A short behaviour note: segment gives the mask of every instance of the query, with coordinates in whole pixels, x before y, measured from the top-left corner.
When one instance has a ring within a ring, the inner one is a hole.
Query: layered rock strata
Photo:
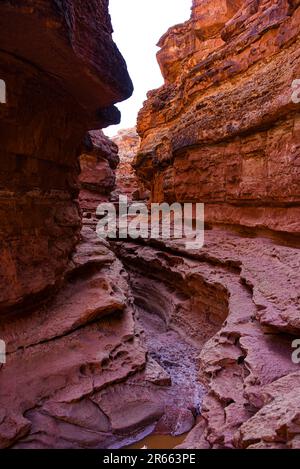
[[[277,2],[267,0],[231,1],[223,0],[217,4],[209,0],[194,0],[191,19],[187,23],[171,28],[159,42],[158,60],[166,83],[159,89],[148,93],[148,99],[139,114],[137,130],[143,140],[136,165],[137,171],[151,190],[153,201],[206,202],[206,221],[214,225],[229,225],[260,230],[298,234],[300,230],[299,187],[299,104],[292,103],[292,82],[300,76],[299,32],[300,28],[299,2],[284,0]]]
[[[81,171],[79,179],[80,185],[79,202],[82,212],[83,218],[95,218],[96,210],[99,204],[109,200],[116,183],[116,169],[119,163],[118,147],[108,138],[104,134],[101,130],[96,131],[90,131],[85,138],[80,159],[80,165]]]
[[[123,267],[105,243],[97,240],[93,228],[84,227],[81,234],[81,241],[69,267],[68,278],[58,295],[49,302],[25,315],[20,313],[10,315],[1,328],[1,335],[7,346],[7,361],[0,371],[1,388],[0,395],[0,446],[18,448],[71,448],[106,447],[123,440],[124,422],[117,427],[112,421],[111,413],[115,412],[113,395],[105,408],[98,404],[99,397],[105,388],[126,379],[131,374],[145,367],[145,351],[136,328],[133,309],[130,305],[130,292]],[[136,415],[137,427],[140,420]],[[110,412],[107,405],[112,405]]]
[[[150,432],[178,435],[191,430],[182,448],[299,448],[299,365],[292,362],[292,341],[300,336],[299,311],[299,252],[295,247],[299,238],[298,106],[291,102],[290,87],[299,70],[299,1],[223,1],[194,0],[191,20],[170,30],[160,41],[159,61],[166,83],[159,91],[151,92],[137,124],[143,142],[136,163],[138,174],[151,190],[153,201],[207,202],[206,221],[213,229],[206,232],[204,249],[188,250],[183,240],[164,242],[155,240],[115,243],[114,249],[95,235],[97,203],[107,200],[114,185],[118,149],[98,131],[89,132],[82,147],[81,143],[87,129],[105,126],[118,118],[111,104],[129,95],[131,87],[124,63],[111,40],[111,30],[106,1],[93,0],[88,9],[82,1],[2,2],[0,25],[3,62],[0,69],[7,86],[7,101],[0,104],[3,140],[1,211],[3,216],[0,338],[6,342],[7,362],[0,366],[0,447],[5,448],[108,448],[124,446]],[[120,171],[119,192],[130,196],[137,183],[129,165],[137,137],[118,136],[124,159],[124,177]],[[13,22],[20,32],[13,38],[7,26]],[[40,48],[29,48],[23,39],[25,34]],[[61,288],[55,296],[44,295],[60,284]],[[83,211],[83,225],[80,232],[79,200]],[[79,154],[82,172],[78,182]]]
[[[185,322],[186,333],[192,330],[203,348],[199,356],[199,378],[207,391],[202,406],[202,418],[181,447],[188,448],[299,448],[299,414],[298,410],[299,366],[292,361],[292,342],[300,336],[299,323],[299,281],[300,263],[298,247],[300,238],[299,205],[300,188],[299,157],[299,105],[292,100],[292,82],[300,77],[300,6],[298,1],[272,2],[268,0],[228,1],[193,0],[191,20],[168,30],[159,43],[158,61],[166,83],[159,89],[149,92],[147,100],[139,114],[137,130],[141,138],[141,146],[135,165],[138,175],[149,188],[153,202],[205,202],[206,228],[204,249],[191,251],[181,242],[153,242],[137,249],[138,255],[135,262],[128,244],[123,246],[122,257],[126,263],[136,265],[157,285],[162,281],[174,290],[174,282],[184,285],[186,308],[174,304],[172,317],[173,327]],[[197,289],[190,288],[196,281]]]
[[[1,1],[0,28],[1,55],[0,78],[5,82],[6,98],[4,103],[0,102],[1,136],[0,193],[1,242],[0,247],[0,312],[19,305],[31,305],[33,297],[37,301],[56,286],[61,280],[80,233],[80,217],[77,199],[80,149],[85,133],[90,129],[99,128],[119,122],[119,112],[112,104],[129,97],[132,91],[132,85],[123,59],[111,38],[112,29],[108,12],[108,0],[91,0],[87,9],[86,2],[75,0],[64,2],[45,0],[39,2],[19,0],[15,2]]]
[[[114,191],[113,198],[115,199],[120,195],[126,195],[130,201],[135,200],[146,200],[149,196],[149,192],[144,189],[141,179],[139,180],[134,169],[133,165],[140,146],[140,139],[136,131],[136,127],[119,131],[117,135],[113,138],[113,142],[118,146],[120,161],[116,173],[116,190]]]
[[[300,335],[299,312],[299,277],[300,255],[297,249],[275,245],[271,239],[241,237],[233,233],[213,230],[207,233],[205,247],[200,251],[187,249],[183,240],[164,242],[150,239],[145,245],[128,243],[119,245],[118,254],[129,270],[133,289],[137,304],[165,317],[170,327],[199,349],[197,378],[206,391],[200,400],[201,418],[181,448],[299,448],[299,414],[297,393],[299,393],[299,365],[292,362],[292,341]],[[260,252],[260,261],[258,266],[256,252]]]
[[[6,85],[6,97],[0,103],[2,153],[0,173],[1,195],[0,339],[6,344],[6,363],[0,365],[0,448],[72,448],[120,446],[128,434],[136,433],[161,416],[161,406],[149,393],[128,395],[128,412],[120,419],[120,400],[116,385],[133,375],[142,374],[146,366],[146,352],[136,320],[126,273],[106,242],[99,240],[95,233],[95,218],[81,228],[78,188],[102,194],[106,197],[113,184],[113,171],[118,161],[116,147],[99,132],[92,132],[86,137],[83,151],[82,142],[87,130],[119,122],[119,113],[112,105],[130,95],[132,88],[125,64],[111,38],[112,33],[106,0],[94,0],[87,5],[79,0],[60,2],[46,1],[39,2],[2,2],[0,9],[1,62],[0,75]],[[79,156],[83,153],[81,160],[83,171],[79,182]],[[57,287],[61,287],[55,295],[45,295]],[[135,413],[129,411],[134,405]]]

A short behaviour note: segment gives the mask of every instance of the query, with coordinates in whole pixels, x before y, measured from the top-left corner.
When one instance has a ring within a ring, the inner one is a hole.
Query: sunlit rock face
[[[169,30],[159,43],[158,59],[165,81],[161,88],[150,92],[147,100],[139,114],[137,130],[142,140],[136,163],[137,173],[149,187],[153,202],[204,202],[207,228],[204,247],[200,250],[188,250],[182,241],[162,242],[154,247],[160,250],[163,267],[160,272],[145,267],[144,272],[151,271],[151,276],[160,279],[168,263],[173,274],[164,278],[173,279],[174,271],[183,270],[186,259],[196,259],[201,270],[200,279],[213,288],[214,296],[221,285],[229,295],[220,304],[227,318],[204,344],[199,357],[199,378],[206,388],[201,419],[183,444],[182,448],[299,448],[299,411],[298,407],[299,367],[292,359],[292,343],[300,334],[299,311],[299,293],[300,175],[299,169],[300,147],[300,107],[292,98],[292,82],[300,77],[300,1],[243,0],[218,2],[200,0],[194,1],[190,20]],[[211,302],[197,306],[197,317],[207,323],[202,329],[207,331],[211,312]],[[189,286],[196,280],[194,267],[186,269],[185,281],[190,278]],[[178,314],[181,321],[192,312],[190,308]],[[206,292],[203,298],[216,304],[216,298]],[[166,253],[174,255],[171,264]],[[145,249],[139,258],[145,259]]]
[[[0,127],[1,147],[0,170],[0,261],[0,312],[17,305],[30,304],[34,297],[41,298],[55,287],[62,278],[80,232],[80,217],[77,199],[79,166],[78,159],[82,142],[87,130],[106,126],[119,121],[119,113],[113,104],[130,96],[132,87],[125,63],[111,38],[112,31],[107,0],[91,0],[88,9],[82,0],[61,1],[44,0],[40,2],[29,1],[2,1],[0,8],[0,39],[1,43],[0,78],[6,85],[6,99],[0,102]]]
[[[130,201],[133,200],[138,200],[147,199],[149,196],[149,191],[145,190],[144,186],[141,180],[137,177],[134,165],[137,154],[139,150],[140,140],[135,128],[120,130],[117,135],[113,139],[114,143],[118,146],[120,162],[116,172],[116,189],[112,195],[113,199],[117,199],[119,195],[126,195]]]
[[[256,1],[213,1],[194,1],[191,18],[187,23],[171,28],[159,42],[158,60],[166,83],[160,89],[150,92],[149,97],[139,115],[138,131],[142,139],[137,165],[137,172],[148,184],[154,201],[194,201],[206,203],[206,221],[213,224],[230,225],[271,230],[277,232],[298,233],[300,228],[299,139],[299,105],[292,102],[292,82],[300,76],[300,59],[299,46],[300,14],[298,2],[286,1],[274,2],[266,0]]]

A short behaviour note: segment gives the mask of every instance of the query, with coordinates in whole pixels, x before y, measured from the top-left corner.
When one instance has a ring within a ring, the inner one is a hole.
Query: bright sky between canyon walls
[[[104,130],[107,135],[114,136],[119,129],[135,126],[137,114],[146,98],[146,94],[149,90],[157,88],[164,83],[155,57],[158,50],[156,45],[160,38],[170,27],[189,19],[191,10],[192,0],[110,0],[110,11],[114,32],[113,37],[126,61],[135,89],[133,96],[125,102],[117,105],[122,114],[122,120],[120,126],[112,126]]]

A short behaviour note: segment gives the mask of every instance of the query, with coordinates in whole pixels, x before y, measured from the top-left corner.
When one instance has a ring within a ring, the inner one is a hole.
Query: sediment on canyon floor
[[[7,86],[7,103],[0,104],[2,151],[0,174],[1,245],[0,250],[0,338],[6,342],[7,363],[0,365],[0,448],[115,448],[130,445],[148,435],[168,435],[168,445],[175,446],[178,435],[186,435],[181,448],[300,448],[300,367],[291,360],[292,341],[300,335],[299,282],[300,261],[299,188],[299,106],[291,101],[291,83],[300,73],[300,6],[298,0],[243,0],[229,1],[193,0],[191,20],[168,31],[159,42],[158,60],[166,83],[160,89],[151,91],[139,115],[137,128],[121,132],[111,142],[100,129],[119,120],[114,104],[130,95],[132,87],[124,62],[112,40],[107,0],[92,0],[89,10],[81,0],[71,0],[64,9],[61,3],[48,0],[23,8],[25,2],[2,2],[0,19],[1,57],[0,73]],[[109,243],[96,237],[97,204],[111,200],[114,204],[121,193],[132,200],[206,203],[205,245],[201,250],[187,248],[183,240],[130,240]],[[20,36],[13,35],[9,27],[12,22],[20,27]],[[25,46],[24,35],[39,48]]]

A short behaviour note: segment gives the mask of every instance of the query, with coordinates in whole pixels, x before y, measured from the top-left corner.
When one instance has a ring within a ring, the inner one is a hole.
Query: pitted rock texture
[[[210,0],[194,0],[191,18],[187,23],[171,28],[159,43],[158,60],[166,83],[161,88],[150,92],[147,100],[139,114],[137,130],[141,137],[141,147],[136,164],[137,172],[151,191],[153,201],[206,202],[206,221],[214,225],[231,225],[296,234],[300,231],[299,137],[300,119],[300,106],[292,102],[292,82],[300,76],[300,50],[299,46],[300,18],[299,2],[284,0],[276,2],[268,0],[223,0],[217,3]]]
[[[299,366],[292,361],[292,341],[300,335],[299,327],[293,322],[287,330],[277,319],[293,310],[299,316],[299,280],[300,254],[298,249],[278,245],[269,239],[241,237],[233,233],[213,230],[207,232],[205,245],[202,250],[188,250],[182,240],[165,242],[150,240],[145,245],[121,244],[118,250],[118,254],[131,273],[132,284],[138,303],[142,308],[146,304],[153,311],[166,317],[169,325],[201,349],[198,359],[198,379],[205,389],[205,394],[201,404],[201,418],[181,448],[246,448],[250,447],[271,448],[296,448],[299,443],[299,423],[297,390],[299,385]],[[268,325],[262,318],[262,312],[270,311]],[[260,263],[255,257],[260,252]]]
[[[163,412],[161,404],[155,397],[155,378],[160,372],[160,366],[152,363],[151,372],[147,372],[146,350],[142,340],[142,332],[137,322],[127,273],[106,242],[97,238],[95,211],[91,206],[94,202],[78,196],[79,189],[107,198],[114,184],[114,171],[118,162],[117,147],[98,131],[91,131],[84,140],[87,130],[104,127],[119,120],[119,114],[113,104],[131,95],[132,87],[124,62],[111,38],[112,33],[107,0],[93,0],[89,3],[78,0],[33,2],[29,1],[1,2],[0,11],[1,64],[0,77],[6,81],[7,101],[0,104],[2,153],[0,167],[0,213],[1,217],[0,272],[0,336],[6,345],[6,363],[0,365],[0,448],[102,448],[122,445],[127,437],[136,438],[137,433],[158,420]],[[81,224],[79,203],[85,203],[91,211]],[[126,412],[120,418],[126,393]],[[79,155],[83,169],[79,182]],[[126,385],[133,376],[137,384]],[[44,295],[59,287],[55,295]]]
[[[107,242],[98,238],[95,231],[97,222],[95,211],[91,209],[90,216],[84,218],[79,242],[67,267],[64,283],[56,295],[28,310],[22,309],[8,312],[0,318],[1,338],[6,344],[6,363],[0,367],[0,448],[75,448],[118,448],[136,441],[152,431],[165,415],[171,379],[155,360],[149,358],[143,332],[134,303],[128,275]],[[190,412],[179,421],[175,418],[168,423],[170,431],[180,428],[189,429],[195,422]],[[186,418],[191,423],[186,428]]]
[[[97,217],[95,208],[85,194],[92,194],[107,201],[109,195],[102,192],[102,184],[94,191],[94,174],[83,168],[82,176],[86,189],[81,190],[80,197],[83,213],[83,225],[78,244],[66,269],[64,282],[57,294],[40,304],[36,303],[34,307],[7,312],[0,317],[1,339],[6,342],[7,361],[0,369],[0,448],[119,448],[137,441],[152,432],[178,435],[189,431],[194,425],[203,389],[197,381],[197,370],[195,358],[200,349],[178,339],[175,331],[168,331],[163,319],[158,323],[158,331],[152,327],[152,321],[143,324],[140,311],[135,303],[131,285],[135,283],[130,279],[122,263],[112,251],[110,245],[96,236]],[[116,146],[98,132],[92,132],[85,144],[85,152],[81,159],[86,164],[100,157],[114,166],[117,160]],[[151,337],[149,346],[142,327],[147,328],[147,334],[162,334],[163,345],[159,343],[159,338]],[[189,373],[183,362],[179,369],[175,362],[185,354],[189,361]],[[149,353],[153,345],[158,354],[154,356]],[[177,342],[177,355],[174,355],[173,341]],[[152,319],[152,305],[149,301],[149,313]],[[98,176],[103,176],[102,165]],[[165,339],[169,345],[165,351]]]
[[[135,165],[139,176],[148,184],[154,201],[206,201],[208,225],[221,225],[205,232],[205,246],[200,250],[187,249],[183,240],[161,241],[154,240],[114,243],[114,247],[96,237],[96,205],[107,200],[116,180],[117,148],[99,131],[91,131],[81,145],[86,131],[117,121],[118,113],[109,106],[131,94],[131,84],[123,61],[112,42],[107,1],[94,0],[88,4],[79,0],[29,2],[2,2],[0,9],[1,73],[7,84],[7,103],[0,104],[1,136],[4,143],[0,170],[1,206],[0,337],[7,344],[7,363],[0,366],[0,448],[110,448],[124,446],[151,432],[177,435],[191,430],[182,448],[299,448],[299,365],[292,362],[292,341],[300,336],[299,309],[299,251],[295,246],[299,239],[299,108],[290,102],[290,84],[299,72],[299,1],[240,0],[214,2],[206,0],[194,0],[191,21],[171,29],[160,41],[159,62],[166,82],[163,88],[151,93],[138,121],[143,144]],[[137,184],[130,167],[138,139],[132,130],[119,138],[120,153],[125,155],[116,190],[133,198],[132,188]],[[60,282],[58,294],[44,297]],[[84,223],[80,231],[80,203]],[[235,225],[235,230],[224,229],[224,225]],[[15,23],[17,33],[7,27]],[[82,170],[79,181],[79,156]]]
[[[131,129],[120,130],[116,136],[111,140],[118,146],[120,162],[116,172],[116,189],[112,195],[112,199],[116,199],[120,195],[126,195],[130,201],[147,199],[149,196],[149,191],[146,191],[143,186],[142,181],[138,179],[133,165],[140,146],[140,139],[136,131],[136,128],[129,128]]]
[[[104,127],[119,121],[119,111],[112,105],[130,96],[132,85],[123,59],[111,38],[112,31],[107,0],[93,0],[88,4],[80,0],[57,1],[53,0],[33,1],[18,0],[13,2],[3,0],[0,7],[0,78],[6,83],[6,103],[0,103],[0,127],[1,147],[0,170],[0,313],[16,306],[29,305],[39,300],[56,287],[61,280],[79,236],[80,228],[80,217],[77,199],[79,166],[78,159],[82,142],[87,130]]]

